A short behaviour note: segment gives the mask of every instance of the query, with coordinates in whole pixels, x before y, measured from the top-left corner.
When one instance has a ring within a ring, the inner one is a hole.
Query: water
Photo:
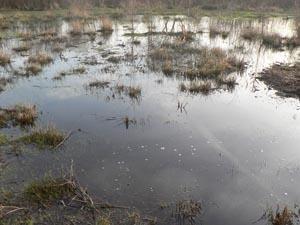
[[[294,62],[299,59],[299,49],[278,51],[265,48],[258,42],[246,42],[239,36],[242,30],[249,27],[262,28],[261,20],[226,21],[205,17],[187,22],[184,17],[179,17],[184,19],[185,26],[195,32],[199,31],[192,45],[198,46],[219,47],[244,60],[248,63],[246,70],[241,74],[235,74],[238,84],[233,91],[217,90],[207,96],[183,93],[177,88],[183,78],[165,76],[160,72],[153,72],[147,68],[146,58],[152,44],[157,44],[167,37],[162,36],[142,37],[135,38],[141,41],[141,45],[131,45],[131,37],[123,35],[129,32],[130,21],[114,21],[114,32],[109,36],[103,37],[99,32],[93,42],[86,36],[79,37],[71,42],[77,46],[66,48],[61,55],[53,53],[54,62],[44,68],[40,75],[27,78],[18,78],[0,94],[1,107],[22,103],[36,104],[41,113],[38,120],[38,128],[51,124],[64,131],[82,130],[74,133],[61,150],[56,152],[28,149],[18,157],[8,156],[10,168],[2,182],[7,185],[16,183],[21,186],[35,177],[40,177],[50,170],[54,172],[63,167],[68,167],[73,159],[77,177],[92,193],[111,203],[136,207],[147,215],[161,217],[167,220],[170,215],[159,208],[161,202],[172,203],[184,199],[193,199],[201,201],[204,210],[197,223],[220,225],[228,224],[232,225],[251,224],[261,217],[267,206],[299,204],[300,167],[299,163],[300,111],[300,104],[298,99],[279,97],[262,82],[255,79],[261,71],[276,63]],[[89,90],[88,83],[96,80],[107,80],[114,84],[139,85],[142,89],[142,97],[137,100],[131,100],[128,96],[120,95],[113,96],[113,91],[109,89]],[[263,21],[265,32],[276,32],[285,37],[291,37],[294,33],[294,21],[280,18],[269,18]],[[93,66],[85,65],[87,73],[79,75],[67,76],[60,80],[53,80],[60,72],[79,67],[86,58],[95,57],[99,63]],[[1,42],[3,49],[12,53],[13,68],[23,67],[26,57],[12,52],[11,48],[19,45],[21,41],[15,38]],[[114,51],[114,55],[123,57],[127,53],[132,53],[137,56],[135,60],[123,60],[118,64],[109,63],[101,54]],[[229,37],[225,39],[218,37],[211,39],[208,32],[211,23],[230,31]],[[14,32],[19,30],[37,32],[49,27],[42,22],[32,27],[22,24],[16,25]],[[147,32],[147,26],[142,17],[136,17],[134,24],[135,33]],[[31,52],[51,50],[51,44],[34,40]],[[69,25],[67,21],[61,21],[53,25],[61,35],[68,35]],[[156,31],[162,31],[166,19],[158,16],[153,19]],[[2,130],[15,136],[27,132],[16,128]],[[99,21],[90,21],[85,29],[99,29]],[[122,122],[126,116],[136,121],[127,127]],[[1,69],[1,76],[12,76],[10,70]],[[184,109],[177,109],[178,101],[186,105]],[[171,17],[167,27],[170,31],[173,22]],[[180,25],[176,22],[175,31],[180,31]],[[265,224],[263,220],[256,224]]]

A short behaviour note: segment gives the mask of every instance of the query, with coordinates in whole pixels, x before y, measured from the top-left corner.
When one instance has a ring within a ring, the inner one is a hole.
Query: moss
[[[7,144],[8,143],[8,139],[6,135],[1,133],[0,134],[0,146],[3,145]]]
[[[26,144],[34,144],[38,146],[40,148],[51,147],[55,147],[63,141],[65,137],[65,134],[64,134],[55,128],[51,126],[48,127],[44,129],[39,129],[28,135],[20,138],[19,140]]]

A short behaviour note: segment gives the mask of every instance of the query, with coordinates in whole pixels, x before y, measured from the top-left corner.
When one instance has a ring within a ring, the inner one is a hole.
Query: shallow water
[[[132,46],[130,37],[123,34],[132,32],[128,29],[130,22],[114,20],[114,33],[105,37],[98,33],[93,42],[86,35],[72,40],[76,47],[66,48],[61,55],[53,53],[54,61],[51,65],[45,67],[40,75],[27,78],[18,78],[0,94],[1,107],[22,103],[36,104],[41,113],[38,122],[38,126],[54,125],[65,132],[79,129],[82,131],[75,132],[59,152],[28,150],[20,156],[9,160],[11,169],[4,176],[4,183],[10,185],[16,182],[23,184],[34,177],[39,177],[50,170],[55,172],[62,167],[68,167],[73,159],[79,180],[94,194],[112,203],[136,207],[147,215],[168,217],[159,207],[160,202],[172,203],[182,199],[193,199],[201,201],[204,211],[197,223],[220,225],[228,224],[232,225],[251,224],[261,217],[267,206],[299,204],[300,166],[299,162],[300,112],[300,102],[296,99],[279,97],[263,83],[255,79],[259,72],[275,63],[294,62],[299,59],[300,49],[276,51],[263,47],[261,43],[244,41],[240,36],[242,30],[249,27],[263,28],[267,32],[276,32],[285,37],[290,37],[294,34],[293,19],[271,18],[262,21],[258,20],[226,21],[206,17],[196,20],[188,21],[181,17],[190,31],[199,32],[192,44],[196,46],[220,47],[247,61],[247,69],[241,74],[235,74],[238,84],[232,92],[220,90],[214,92],[207,96],[183,93],[179,91],[178,86],[183,79],[176,77],[166,77],[160,72],[154,72],[147,68],[146,58],[152,44],[161,42],[166,36],[136,37],[142,44]],[[133,100],[126,96],[118,95],[114,96],[110,89],[91,90],[86,87],[88,83],[97,80],[104,80],[116,84],[139,85],[142,89],[141,99]],[[134,61],[124,60],[117,64],[107,62],[107,57],[101,57],[106,52],[113,52],[117,56],[124,56],[127,52],[138,56]],[[88,71],[84,74],[65,77],[61,80],[52,80],[57,74],[80,66],[84,65]],[[211,24],[224,28],[231,32],[227,39],[219,37],[211,39],[208,32]],[[147,24],[142,17],[135,17],[134,30],[139,33],[148,32]],[[13,31],[26,30],[37,32],[50,27],[42,23],[30,28],[20,23]],[[52,45],[34,40],[32,51],[50,51]],[[54,26],[61,35],[68,35],[69,25],[67,21],[60,21]],[[13,68],[23,67],[26,58],[12,52],[13,56]],[[4,41],[0,44],[7,51],[21,43],[17,38]],[[166,18],[158,16],[154,18],[155,31],[161,31],[164,27]],[[82,64],[88,56],[97,58],[98,64],[93,66]],[[2,130],[15,136],[25,132],[16,128]],[[99,29],[99,21],[90,21],[85,29]],[[137,122],[126,127],[122,120],[126,115]],[[12,76],[10,70],[0,69],[2,76]],[[187,106],[183,110],[177,109],[178,101]],[[170,31],[173,22],[171,17],[167,25]],[[175,31],[180,31],[180,24],[176,22]],[[265,224],[263,220],[256,224]],[[97,45],[100,40],[103,44]]]

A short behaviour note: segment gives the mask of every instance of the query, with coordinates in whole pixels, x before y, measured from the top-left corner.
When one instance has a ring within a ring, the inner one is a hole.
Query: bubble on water
[[[288,196],[288,193],[286,192],[283,194],[286,196]]]
[[[175,149],[173,149],[174,152],[178,152],[177,151],[176,147]]]
[[[146,158],[145,157],[145,161],[148,161],[150,159]]]
[[[118,181],[117,177],[116,179],[114,179],[115,182],[119,182]]]
[[[159,149],[164,150],[165,150],[165,147],[162,147]]]
[[[177,155],[180,157],[183,155],[180,153]]]
[[[142,144],[141,148],[145,148],[144,147]]]

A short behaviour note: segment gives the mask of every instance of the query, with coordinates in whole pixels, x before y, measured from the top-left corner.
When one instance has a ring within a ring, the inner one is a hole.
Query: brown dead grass
[[[11,63],[10,56],[11,55],[6,54],[8,53],[0,52],[0,66],[5,66]]]
[[[40,53],[38,53],[34,55],[29,56],[28,61],[29,63],[34,64],[40,64],[41,66],[46,65],[52,62],[53,62],[53,60],[51,56],[46,53],[38,52]]]
[[[35,105],[23,105],[19,104],[21,105],[16,105],[12,107],[8,108],[0,109],[0,127],[5,127],[10,125],[11,123],[14,127],[18,125],[23,127],[24,126],[32,126],[37,118],[38,117],[38,113]]]
[[[107,17],[102,17],[100,18],[101,24],[101,32],[108,33],[112,33],[113,31],[113,24],[111,20]]]
[[[257,79],[259,79],[263,81],[268,85],[275,89],[279,95],[283,96],[292,97],[300,97],[300,62],[298,62],[293,65],[286,64],[278,65],[274,65],[270,68],[264,71],[260,74],[261,76]]]

